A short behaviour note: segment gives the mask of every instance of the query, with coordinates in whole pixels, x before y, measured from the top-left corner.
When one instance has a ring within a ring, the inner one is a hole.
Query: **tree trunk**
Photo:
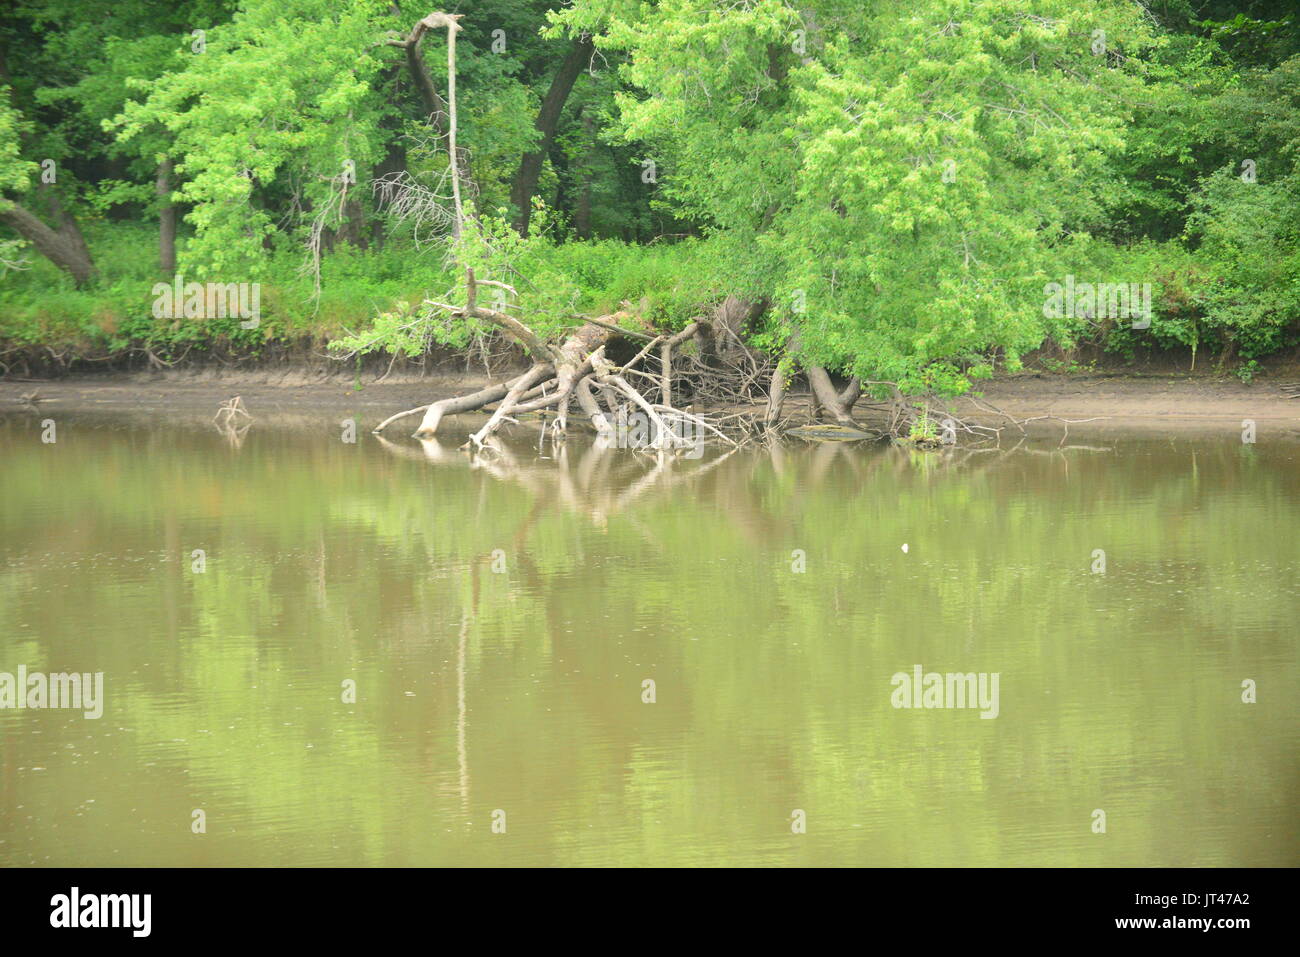
[[[777,364],[773,372],[770,385],[768,402],[765,417],[765,425],[770,429],[776,427],[782,415],[787,385],[786,381],[788,376],[791,363],[788,357],[783,357]]]
[[[460,19],[460,15],[450,16],[443,14],[442,18],[447,28],[448,68],[447,73],[448,95],[448,118],[447,122],[448,152],[452,183],[455,217],[453,229],[453,238],[459,239],[463,228],[464,218],[460,175],[458,171],[457,124],[455,36],[461,28],[455,21]]]
[[[446,14],[434,13],[417,22],[405,40],[392,40],[392,45],[403,47],[406,57],[408,71],[419,94],[429,123],[440,138],[449,138],[454,148],[454,139],[448,136],[452,107],[437,91],[420,49],[424,34],[430,29],[447,26],[450,36],[461,27],[455,23],[459,16],[450,17]],[[465,197],[475,199],[479,194],[472,172],[468,154],[463,148],[456,148],[453,166],[456,178],[455,189]],[[449,61],[454,55],[454,40],[449,46]]]
[[[673,406],[672,379],[672,351],[678,345],[695,336],[700,332],[702,324],[697,321],[692,323],[663,343],[660,358],[661,364],[660,383],[661,403],[666,406]],[[706,328],[708,323],[702,323]]]
[[[164,159],[159,165],[155,187],[155,191],[159,204],[159,252],[161,273],[169,277],[174,275],[176,267],[176,211],[171,199],[171,176],[174,162],[170,159]]]
[[[477,392],[436,402],[427,407],[426,415],[414,434],[420,437],[431,437],[435,435],[444,416],[477,410],[493,402],[500,401],[523,376],[519,376],[504,383],[495,384]],[[390,422],[391,418],[383,423],[376,431],[380,430]]]
[[[590,168],[584,164],[581,173],[581,179],[574,216],[574,224],[577,237],[584,240],[590,238],[592,229],[591,221],[592,203],[592,173]],[[589,113],[584,111],[582,115],[582,123],[588,144],[593,141],[593,122]]]
[[[37,251],[72,276],[77,286],[81,286],[95,278],[95,268],[78,230],[74,236],[62,231],[57,232],[49,227],[37,217],[22,207],[12,203],[8,208],[0,209],[0,219],[33,244]]]
[[[540,135],[536,150],[525,154],[522,158],[511,188],[511,201],[516,210],[515,226],[521,235],[527,235],[531,211],[531,202],[547,154],[554,139],[563,107],[585,62],[589,62],[594,46],[590,36],[583,36],[573,40],[570,50],[556,74],[543,100],[534,124]]]
[[[364,228],[365,224],[364,208],[359,200],[349,196],[343,206],[344,219],[337,232],[337,238],[359,249],[366,249],[368,245],[368,239]]]
[[[839,401],[846,411],[850,411],[862,393],[862,387],[861,380],[856,376],[852,376],[844,389],[839,395]]]
[[[90,271],[94,272],[93,262],[82,232],[75,218],[67,211],[56,191],[46,184],[42,184],[37,188],[45,196],[53,218],[58,224],[57,231],[65,240],[73,251],[77,259],[90,265]]]
[[[393,131],[389,142],[385,156],[374,168],[372,176],[373,181],[378,182],[405,171],[407,167],[407,158],[405,146],[399,137],[398,133]],[[386,240],[383,219],[377,216],[371,223],[371,236],[376,247],[383,250]],[[385,121],[381,123],[381,128],[388,129],[383,125]]]
[[[830,413],[838,425],[848,428],[858,428],[856,423],[836,392],[828,374],[822,366],[808,365],[805,370],[815,397],[823,409]]]
[[[599,435],[608,437],[614,435],[615,429],[605,412],[601,409],[593,393],[591,376],[580,378],[576,387],[576,393],[579,405]]]

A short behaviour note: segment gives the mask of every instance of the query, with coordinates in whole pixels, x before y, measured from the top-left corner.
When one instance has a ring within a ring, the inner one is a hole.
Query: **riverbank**
[[[0,380],[0,414],[38,411],[42,414],[104,412],[209,419],[221,404],[238,395],[254,418],[355,415],[365,431],[393,413],[480,388],[492,381],[482,374],[392,375],[381,381],[327,376],[301,371],[221,371],[211,369],[73,376],[46,380],[22,379]],[[1006,424],[1006,415],[1044,429],[1058,429],[1066,419],[1072,433],[1124,430],[1240,430],[1242,419],[1253,419],[1261,431],[1300,436],[1300,398],[1288,398],[1281,378],[1258,379],[1250,384],[1230,378],[1148,375],[1030,373],[981,382],[978,394],[953,399],[949,411],[967,421],[991,425]],[[789,410],[798,414],[806,404],[806,395],[795,394]],[[868,421],[873,411],[861,405],[854,414]]]

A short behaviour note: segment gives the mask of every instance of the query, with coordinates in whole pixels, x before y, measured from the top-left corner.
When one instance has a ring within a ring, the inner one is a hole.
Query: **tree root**
[[[591,427],[603,443],[664,453],[698,448],[705,437],[732,447],[782,434],[801,411],[785,412],[790,381],[799,365],[797,334],[778,362],[744,344],[740,335],[744,323],[759,307],[730,296],[709,318],[697,317],[676,333],[654,335],[630,327],[640,323],[628,304],[619,313],[587,319],[561,343],[546,340],[521,320],[502,310],[478,306],[478,288],[485,286],[516,295],[506,283],[476,278],[472,269],[466,269],[466,303],[462,307],[428,300],[425,304],[452,316],[487,320],[529,353],[534,363],[527,371],[469,394],[441,400],[391,416],[376,427],[378,433],[398,419],[423,412],[424,417],[414,435],[425,440],[435,436],[446,416],[475,411],[490,411],[489,419],[460,447],[474,454],[488,449],[500,428],[520,415],[539,412],[554,415],[538,439],[558,445],[570,432],[569,412],[575,401],[581,414],[578,421]],[[1015,426],[1023,436],[1027,422],[1055,417],[1041,416],[1021,422],[968,396],[979,411],[1004,418],[1009,425],[995,426],[964,420],[946,409],[950,402],[933,396],[907,397],[894,382],[850,378],[838,390],[825,366],[802,362],[809,389],[808,423],[826,417],[837,427],[864,436],[886,437],[926,448],[957,444],[959,434],[972,443],[999,442],[1004,429]],[[641,340],[639,351],[620,367],[607,359],[606,348],[616,340]],[[860,403],[880,427],[865,426],[853,414],[866,390],[888,398]],[[628,433],[629,415],[645,425]],[[705,412],[707,406],[721,407],[726,412]]]

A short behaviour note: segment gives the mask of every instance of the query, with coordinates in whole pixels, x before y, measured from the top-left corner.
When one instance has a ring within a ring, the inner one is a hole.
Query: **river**
[[[334,421],[232,431],[118,415],[59,415],[54,442],[43,442],[39,415],[0,417],[0,672],[102,674],[101,714],[48,706],[0,709],[0,865],[1296,865],[1297,624],[1300,620],[1300,443],[1204,434],[1078,435],[985,452],[803,442],[675,460],[573,440],[556,456],[523,430],[497,455],[472,463],[454,444],[342,436]],[[910,687],[918,670],[941,675],[933,699]],[[948,673],[986,693],[956,702]]]

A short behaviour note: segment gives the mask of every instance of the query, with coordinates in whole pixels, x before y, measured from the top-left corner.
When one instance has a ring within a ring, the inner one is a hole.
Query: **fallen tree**
[[[735,446],[736,440],[721,423],[673,404],[674,387],[673,352],[682,344],[701,336],[709,339],[713,327],[705,320],[696,320],[673,336],[652,335],[628,325],[640,325],[640,318],[630,309],[583,321],[559,343],[549,341],[503,309],[480,305],[479,288],[488,287],[517,296],[516,290],[506,283],[478,278],[472,268],[466,268],[466,301],[462,306],[427,299],[425,305],[449,318],[487,321],[525,350],[532,360],[531,368],[512,378],[465,395],[445,399],[391,416],[376,427],[378,433],[400,418],[424,413],[415,435],[425,439],[437,434],[445,416],[494,408],[486,422],[466,440],[464,449],[483,450],[501,425],[514,421],[513,416],[549,410],[555,414],[549,434],[558,441],[568,433],[570,408],[575,400],[587,421],[599,435],[617,436],[619,423],[626,422],[629,411],[642,415],[649,426],[637,446],[662,450],[690,448],[705,435]],[[606,346],[618,339],[642,339],[646,343],[632,359],[618,366],[605,357]],[[695,395],[689,371],[677,370],[678,394]],[[660,365],[657,375],[639,367],[656,358]],[[647,384],[634,386],[627,377],[638,376]]]
[[[404,417],[424,414],[415,434],[423,439],[436,435],[445,416],[491,409],[488,419],[468,439],[463,448],[476,451],[489,447],[493,434],[520,414],[553,411],[550,435],[557,440],[568,434],[570,410],[575,400],[585,420],[601,436],[620,438],[630,411],[647,424],[636,446],[664,450],[695,447],[704,435],[735,445],[722,424],[734,431],[745,424],[732,414],[721,423],[673,403],[676,395],[726,402],[748,393],[765,372],[765,360],[741,341],[740,325],[762,305],[727,297],[711,319],[698,318],[678,332],[661,336],[625,326],[643,324],[632,307],[601,317],[582,317],[560,342],[548,339],[509,312],[501,293],[520,299],[512,284],[479,277],[465,264],[465,301],[461,305],[426,299],[423,307],[441,318],[488,324],[525,351],[533,362],[526,371],[500,383],[393,415],[375,427],[377,433]],[[405,50],[409,67],[440,136],[445,135],[455,204],[449,216],[438,207],[437,194],[410,181],[389,178],[382,184],[381,197],[399,217],[450,224],[454,255],[474,240],[487,242],[479,222],[465,216],[459,187],[468,167],[456,144],[455,41],[460,16],[433,13],[418,21],[408,36],[389,41]],[[559,108],[583,58],[591,53],[590,37],[576,39],[573,52],[555,83],[538,124],[544,147]],[[448,40],[447,100],[437,95],[419,45],[427,30],[446,27]],[[606,358],[606,346],[622,339],[646,342],[631,360],[618,366]],[[531,192],[537,171],[528,169],[532,157],[526,157],[515,187],[519,196]],[[695,354],[675,370],[673,354],[689,342],[696,345]],[[495,309],[480,304],[481,287],[498,292]],[[656,375],[643,368],[655,360],[661,365]],[[471,179],[467,179],[465,192],[475,192]]]

